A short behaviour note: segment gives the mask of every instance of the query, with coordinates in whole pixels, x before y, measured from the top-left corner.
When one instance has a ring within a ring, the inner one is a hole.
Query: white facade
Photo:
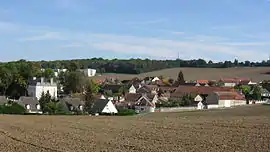
[[[224,83],[224,86],[227,87],[235,87],[236,85],[236,83]]]
[[[129,93],[136,93],[136,88],[132,85],[129,89]]]
[[[152,83],[153,82],[161,80],[157,77],[156,77],[152,79]]]
[[[200,109],[204,109],[204,104],[200,101],[197,105],[197,109],[202,110]]]
[[[49,93],[50,94],[52,98],[57,98],[57,84],[53,82],[52,78],[51,80],[52,81],[48,83],[43,81],[45,80],[43,79],[41,79],[41,82],[37,82],[36,84],[29,85],[27,91],[28,89],[28,95],[31,97],[35,97],[39,100],[40,99],[43,92],[46,94],[48,91]]]
[[[96,75],[96,69],[81,69],[80,71],[84,73],[87,77],[92,77]]]
[[[102,111],[102,113],[112,114],[115,113],[115,114],[119,112],[118,111],[112,102],[113,101],[108,101],[108,102]]]
[[[203,99],[200,95],[197,95],[194,99],[194,101],[200,102],[204,100]]]

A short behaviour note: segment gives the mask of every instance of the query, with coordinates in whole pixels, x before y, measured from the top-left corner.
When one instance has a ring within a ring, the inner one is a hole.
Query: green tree
[[[47,105],[51,102],[52,99],[50,94],[49,93],[49,92],[46,93],[46,95],[43,91],[39,100],[39,101],[41,108],[42,112],[45,113],[49,111],[47,111],[48,109]]]
[[[251,94],[252,99],[257,100],[261,100],[261,88],[258,86],[256,85],[252,87],[252,90],[250,94]]]
[[[177,80],[176,84],[178,85],[182,85],[186,83],[185,82],[184,76],[182,71],[181,70],[178,74]]]
[[[95,98],[94,95],[98,93],[100,89],[99,85],[97,84],[92,80],[88,81],[88,82],[86,86],[85,93],[85,111],[89,112],[93,103],[94,103]]]
[[[50,78],[54,78],[55,77],[54,70],[50,68],[46,69],[45,70],[42,74],[42,76],[48,79]]]
[[[83,73],[78,71],[73,71],[75,72],[67,72],[65,76],[65,79],[63,87],[64,87],[64,92],[67,93],[81,93],[83,92],[86,81],[88,80]]]

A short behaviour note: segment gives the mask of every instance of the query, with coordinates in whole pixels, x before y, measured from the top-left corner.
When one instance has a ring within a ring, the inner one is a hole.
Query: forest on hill
[[[57,69],[62,68],[71,69],[77,69],[90,68],[97,69],[97,73],[119,73],[132,74],[136,74],[169,68],[183,67],[204,68],[219,68],[242,67],[265,67],[270,66],[270,60],[266,61],[258,62],[252,62],[248,61],[240,62],[237,60],[231,61],[227,61],[215,63],[211,61],[206,62],[206,61],[202,59],[186,60],[179,60],[181,59],[173,60],[161,60],[139,59],[112,59],[112,60],[100,58],[92,58],[90,59],[82,59],[66,60],[44,61],[36,61],[32,63],[34,63],[42,68],[46,68]]]
[[[93,58],[89,59],[82,59],[66,60],[44,61],[28,61],[22,60],[4,63],[0,63],[0,65],[13,63],[17,63],[26,62],[31,63],[37,67],[48,69],[46,68],[54,69],[58,69],[65,68],[73,71],[77,69],[90,68],[96,69],[98,73],[116,73],[133,74],[137,74],[159,70],[169,68],[185,67],[202,68],[219,68],[242,67],[270,67],[270,60],[266,61],[258,62],[252,62],[248,61],[240,62],[237,60],[231,61],[227,61],[215,63],[211,61],[206,61],[202,59],[186,60],[179,60],[181,59],[173,60],[161,60],[139,59],[112,59],[112,60],[100,58]]]

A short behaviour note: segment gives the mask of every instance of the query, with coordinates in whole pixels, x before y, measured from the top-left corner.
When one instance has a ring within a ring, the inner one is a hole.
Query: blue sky
[[[0,61],[6,61],[22,59],[33,60],[48,60],[101,57],[108,58],[140,58],[163,59],[172,59],[177,58],[178,51],[180,54],[180,58],[185,59],[204,58],[206,60],[218,61],[223,60],[233,60],[236,58],[242,61],[247,60],[256,61],[267,60],[270,53],[270,1],[266,0],[155,0],[23,0],[11,0],[7,1],[0,1]]]

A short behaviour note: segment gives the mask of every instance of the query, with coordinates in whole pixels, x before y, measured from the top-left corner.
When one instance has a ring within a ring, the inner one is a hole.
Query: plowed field
[[[28,116],[0,115],[0,151],[7,152],[87,152],[101,151],[116,152],[130,152],[135,151],[142,152],[167,152],[171,151],[180,152],[202,151],[203,152],[210,151],[215,152],[222,151],[231,152],[235,151],[262,152],[270,151],[270,106],[255,105],[224,110],[172,113],[155,113],[141,116],[121,117],[112,117],[68,116]]]

